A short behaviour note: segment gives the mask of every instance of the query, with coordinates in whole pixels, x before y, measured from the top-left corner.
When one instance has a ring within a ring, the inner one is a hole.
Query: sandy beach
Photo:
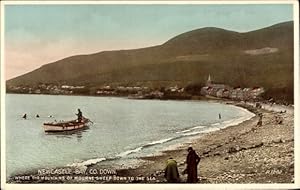
[[[227,104],[239,106],[247,109],[256,115],[254,117],[237,125],[228,127],[220,130],[196,136],[193,141],[179,146],[171,150],[164,151],[161,155],[145,157],[141,158],[144,162],[139,167],[132,169],[128,169],[116,170],[116,174],[110,175],[101,175],[96,180],[95,175],[74,175],[69,179],[64,178],[44,179],[35,172],[29,172],[25,175],[32,176],[30,180],[19,180],[14,177],[10,178],[9,183],[166,183],[164,176],[164,170],[166,161],[169,157],[173,157],[177,162],[181,180],[184,184],[187,176],[182,174],[186,166],[185,162],[187,154],[187,147],[192,146],[201,158],[198,170],[199,183],[207,184],[226,183],[294,183],[294,112],[293,107],[289,106],[272,105],[265,105],[261,108],[257,108],[252,104],[248,103],[226,102],[222,102]],[[87,171],[103,169],[99,164],[88,166]],[[261,126],[256,126],[261,112],[263,115]],[[55,177],[61,177],[61,175],[51,175]],[[133,179],[128,179],[129,175]],[[33,176],[38,178],[32,178]]]

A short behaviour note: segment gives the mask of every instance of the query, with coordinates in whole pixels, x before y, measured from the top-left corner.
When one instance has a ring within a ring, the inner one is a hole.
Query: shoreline
[[[272,115],[273,116],[278,113],[253,107],[244,103],[240,103],[232,101],[216,100],[210,100],[207,102],[221,103],[236,106],[255,114],[253,117],[236,125],[232,125],[212,132],[198,134],[192,137],[192,143],[183,143],[168,150],[162,151],[162,154],[138,158],[144,162],[135,168],[117,169],[116,172],[116,176],[124,177],[123,180],[116,178],[110,178],[106,180],[98,181],[91,178],[84,181],[83,183],[165,183],[166,182],[163,176],[163,170],[165,166],[165,161],[171,156],[177,160],[179,172],[183,183],[187,177],[181,174],[185,167],[185,158],[187,154],[186,148],[192,145],[201,158],[200,165],[198,168],[198,177],[200,175],[200,183],[258,183],[265,183],[265,181],[261,181],[252,177],[253,181],[244,179],[245,181],[241,181],[231,175],[240,176],[241,172],[237,172],[229,171],[229,179],[234,179],[235,181],[230,180],[227,182],[221,179],[228,179],[219,173],[225,169],[227,164],[226,163],[225,168],[219,166],[220,172],[215,171],[213,175],[207,175],[206,172],[210,171],[209,166],[207,166],[207,162],[212,161],[216,164],[221,164],[215,160],[220,160],[220,157],[227,162],[230,162],[232,155],[247,151],[264,148],[273,144],[284,143],[284,144],[289,143],[289,147],[293,150],[293,138],[276,140],[272,139],[271,141],[259,142],[256,139],[246,143],[237,141],[242,135],[249,137],[249,133],[258,133],[261,128],[265,128]],[[30,180],[25,182],[26,183],[82,183],[75,180],[64,181],[62,180],[52,180],[48,181],[38,180]],[[257,113],[267,114],[262,127],[258,128],[252,126],[257,123],[258,118]],[[288,172],[290,176],[283,179],[278,180],[278,182],[287,183],[293,181],[293,172]],[[96,164],[86,167],[87,170],[101,170],[101,166]],[[292,129],[289,134],[292,132],[293,137],[293,116],[289,113],[284,113],[288,115],[288,121],[292,123]],[[11,177],[8,183],[24,183],[23,181],[13,180],[16,175]],[[276,172],[269,170],[268,174],[280,175],[281,169]],[[35,172],[27,172],[26,175],[34,176]],[[135,180],[129,180],[127,176],[133,176]],[[293,152],[290,157],[294,157]],[[227,151],[232,149],[232,152]],[[278,178],[283,178],[282,176]]]
[[[293,111],[290,110],[290,113],[280,113],[253,107],[249,105],[237,103],[236,105],[255,113],[254,117],[239,124],[227,127],[220,130],[205,134],[194,140],[192,143],[184,145],[176,150],[170,150],[164,151],[164,155],[147,157],[141,158],[149,162],[136,169],[122,170],[123,175],[137,175],[141,173],[145,175],[156,177],[158,183],[167,183],[163,176],[164,172],[165,162],[169,157],[173,157],[177,162],[182,183],[186,181],[186,176],[181,173],[185,168],[185,161],[187,154],[187,147],[192,146],[201,158],[200,167],[198,164],[198,173],[199,183],[209,184],[213,183],[294,183],[294,139],[293,134],[294,130],[293,121]],[[272,119],[279,114],[284,114],[284,124],[278,124]],[[260,128],[256,126],[259,112],[264,114],[263,124]],[[275,133],[268,127],[274,127],[279,128]],[[286,134],[279,134],[282,132],[280,128],[287,130]],[[281,156],[278,152],[289,153]],[[138,181],[142,183],[150,183],[146,181]],[[265,135],[264,132],[269,132],[269,136]],[[260,138],[253,137],[256,133]]]

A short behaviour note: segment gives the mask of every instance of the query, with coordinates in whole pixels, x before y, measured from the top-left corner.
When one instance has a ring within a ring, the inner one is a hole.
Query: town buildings
[[[211,81],[211,76],[209,75],[205,86],[201,88],[201,95],[206,96],[210,96],[214,97],[231,99],[236,100],[256,100],[260,98],[260,97],[265,91],[263,87],[253,87],[249,88],[233,87],[223,84],[219,84],[213,83],[212,79]]]

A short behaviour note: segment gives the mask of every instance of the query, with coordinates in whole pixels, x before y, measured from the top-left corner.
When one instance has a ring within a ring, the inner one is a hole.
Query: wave
[[[191,130],[192,129],[189,129],[181,131],[183,133],[190,132]]]
[[[192,131],[196,129],[199,129],[207,127],[208,126],[196,126],[194,127],[180,131],[177,131],[176,134],[182,133],[186,133]]]
[[[118,158],[123,157],[124,157],[130,154],[139,152],[140,151],[145,148],[152,146],[155,146],[156,145],[165,143],[178,138],[180,137],[175,137],[171,138],[163,139],[151,142],[139,147],[134,149],[128,150],[117,155]]]
[[[166,138],[168,139],[157,140],[159,141],[154,141],[137,148],[125,151],[120,153],[115,156],[117,157],[109,158],[96,158],[87,160],[82,162],[78,162],[66,165],[69,167],[85,167],[96,164],[103,161],[113,160],[125,157],[133,153],[136,153],[140,151],[144,148],[151,146],[158,145],[156,144],[161,144],[172,140],[177,138]]]
[[[95,159],[90,159],[82,162],[69,164],[66,166],[73,167],[80,167],[93,165],[106,160],[108,159],[104,158],[93,158]]]
[[[124,157],[130,154],[141,151],[143,148],[144,147],[138,147],[138,148],[126,151],[121,153],[116,156],[118,157]]]
[[[103,161],[113,160],[122,158],[134,153],[140,152],[142,149],[161,144],[180,138],[197,135],[203,133],[203,134],[211,132],[221,130],[219,129],[225,128],[229,126],[237,125],[243,122],[252,118],[254,114],[253,115],[241,117],[237,119],[226,120],[226,121],[214,123],[215,124],[211,124],[212,127],[204,126],[196,126],[189,129],[186,129],[182,131],[176,132],[176,134],[181,133],[183,133],[175,137],[163,139],[155,141],[153,141],[142,146],[117,154],[116,157],[110,158],[97,158],[91,159],[78,163],[73,163],[66,166],[75,167],[85,167],[96,164]],[[206,129],[199,131],[192,131],[197,129],[201,129],[202,128],[206,128]]]
[[[204,128],[208,126],[200,126],[202,125],[191,128],[191,130]]]
[[[185,130],[176,132],[177,134],[180,133],[184,133],[189,132],[193,129],[189,129]]]
[[[151,142],[145,145],[150,145],[161,144],[169,141],[175,138],[166,138],[168,139],[164,139],[156,141]]]
[[[242,117],[237,119],[232,120],[230,123],[226,123],[226,125],[224,122],[225,125],[221,127],[224,128],[231,126],[237,125],[252,118],[252,117],[256,115],[253,114],[253,115],[247,116]]]
[[[211,126],[218,126],[222,124],[219,122],[211,124]]]
[[[204,132],[200,131],[195,131],[197,132],[185,133],[181,135],[184,136],[189,136],[196,135]]]
[[[210,127],[212,128],[209,128],[202,132],[203,134],[212,132],[220,130],[222,128],[217,127],[217,128]]]
[[[236,119],[230,119],[232,120],[228,120],[221,122],[224,124],[226,124],[234,122]]]

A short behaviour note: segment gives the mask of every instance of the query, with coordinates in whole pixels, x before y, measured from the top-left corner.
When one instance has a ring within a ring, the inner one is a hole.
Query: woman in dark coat
[[[198,181],[197,174],[197,165],[198,165],[200,161],[200,157],[197,154],[193,149],[194,148],[190,147],[188,149],[187,161],[186,159],[187,167],[185,173],[187,173],[187,182],[190,183],[196,183]]]

